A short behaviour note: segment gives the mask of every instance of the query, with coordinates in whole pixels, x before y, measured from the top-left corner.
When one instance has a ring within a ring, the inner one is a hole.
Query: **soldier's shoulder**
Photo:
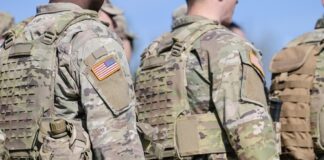
[[[223,28],[224,29],[218,29],[212,30],[204,34],[200,39],[200,46],[201,46],[203,50],[208,50],[209,53],[217,55],[217,57],[227,56],[230,54],[237,53],[242,55],[240,56],[248,56],[248,54],[252,51],[259,53],[259,49],[258,51],[251,43],[232,32],[227,29]]]
[[[316,29],[316,30],[305,33],[299,36],[288,43],[285,47],[287,48],[291,47],[296,46],[303,43],[316,42],[322,41],[324,38],[324,29]]]
[[[119,40],[118,36],[105,25],[100,21],[96,18],[91,18],[93,19],[84,20],[77,23],[70,27],[69,27],[68,31],[75,32],[75,31],[80,32],[89,32],[91,31],[97,35],[97,37],[101,37],[112,38],[118,40]]]
[[[67,29],[67,37],[72,37],[72,41],[71,42],[73,46],[74,49],[78,50],[78,48],[88,48],[101,47],[108,44],[108,43],[112,43],[116,45],[120,48],[119,46],[122,46],[122,42],[121,40],[116,33],[112,31],[105,25],[95,18],[91,18],[93,19],[89,19],[81,21],[71,26]]]

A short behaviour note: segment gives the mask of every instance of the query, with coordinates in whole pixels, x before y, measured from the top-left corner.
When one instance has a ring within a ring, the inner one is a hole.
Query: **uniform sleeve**
[[[86,125],[92,144],[93,152],[96,159],[144,159],[141,144],[136,129],[135,110],[135,100],[133,87],[128,64],[121,46],[118,42],[111,38],[93,38],[86,42],[79,48],[77,52],[80,69],[80,82],[81,102],[86,114]]]
[[[232,47],[225,47],[220,49],[220,54],[215,58],[211,60],[211,63],[213,75],[213,90],[212,94],[214,103],[217,111],[232,147],[235,151],[239,159],[260,160],[268,160],[279,159],[275,149],[275,136],[270,117],[266,109],[266,102],[264,84],[260,75],[261,74],[256,67],[249,63],[249,57],[243,56],[248,54],[248,51],[240,48],[236,49]]]

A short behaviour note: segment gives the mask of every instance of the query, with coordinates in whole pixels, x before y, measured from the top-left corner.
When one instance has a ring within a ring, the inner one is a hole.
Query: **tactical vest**
[[[144,52],[142,56],[142,62],[136,76],[135,90],[138,102],[137,110],[138,114],[139,127],[144,133],[142,140],[146,159],[162,159],[168,157],[183,157],[204,154],[221,153],[225,153],[224,144],[221,137],[221,130],[214,113],[199,114],[191,115],[188,100],[186,86],[187,86],[186,77],[186,65],[188,57],[194,46],[199,44],[193,43],[205,33],[211,30],[220,28],[209,20],[196,22],[177,32],[165,34],[159,39],[150,45]],[[143,128],[152,128],[146,134]],[[200,138],[198,134],[207,135],[206,138]]]
[[[280,115],[282,152],[283,156],[293,157],[293,159],[315,159],[314,148],[317,154],[324,154],[324,86],[323,88],[324,67],[323,40],[321,36],[310,36],[303,39],[303,42],[288,47],[277,54],[273,59],[270,66],[270,69],[273,74],[272,81],[271,92],[272,98],[277,98],[282,101],[281,113]]]
[[[54,85],[57,72],[58,64],[56,43],[64,36],[63,32],[70,26],[78,22],[89,19],[93,19],[94,15],[87,13],[68,12],[58,18],[56,23],[52,26],[37,39],[27,40],[24,34],[24,29],[32,19],[18,25],[5,34],[6,39],[3,46],[0,50],[0,129],[6,134],[7,138],[5,145],[9,150],[12,159],[36,159],[40,145],[38,139],[39,126],[43,118],[48,118],[53,116],[54,98]]]

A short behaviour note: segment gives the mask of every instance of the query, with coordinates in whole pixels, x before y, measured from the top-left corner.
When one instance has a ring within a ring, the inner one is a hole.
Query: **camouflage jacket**
[[[140,141],[136,131],[135,116],[134,108],[135,102],[133,87],[129,69],[120,41],[115,34],[108,30],[106,26],[95,20],[85,20],[72,25],[64,31],[57,43],[58,71],[55,81],[55,116],[70,119],[83,120],[89,134],[96,159],[144,159]],[[27,39],[35,39],[43,34],[52,25],[59,23],[58,18],[65,14],[69,14],[70,11],[87,12],[94,12],[85,10],[74,4],[70,3],[52,3],[37,8],[37,15],[28,23],[23,32]],[[89,77],[90,68],[101,62],[97,61],[114,56],[120,70],[106,77],[97,77],[101,75]],[[115,107],[123,105],[122,109]],[[108,89],[112,94],[107,93]]]
[[[278,159],[278,155],[275,148],[275,136],[272,125],[271,119],[267,111],[267,102],[264,87],[264,75],[260,61],[260,53],[249,43],[232,33],[224,27],[221,28],[209,31],[199,38],[195,43],[194,53],[192,51],[188,58],[186,73],[187,79],[187,93],[191,109],[194,114],[204,113],[214,110],[219,116],[231,147],[233,148],[238,159],[263,160]],[[203,19],[202,17],[185,16],[177,19],[173,25],[173,32],[178,32],[190,24]],[[210,75],[213,79],[208,79]],[[214,105],[217,110],[213,109]]]

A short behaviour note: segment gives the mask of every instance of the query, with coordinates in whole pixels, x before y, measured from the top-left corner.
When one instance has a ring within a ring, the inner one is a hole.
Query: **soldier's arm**
[[[92,144],[94,150],[95,158],[100,159],[144,159],[141,144],[137,134],[134,108],[135,106],[135,100],[132,82],[127,62],[121,45],[115,40],[111,38],[96,38],[96,37],[86,41],[77,51],[79,56],[80,76],[81,101],[86,113],[86,125]]]
[[[213,100],[215,104],[218,115],[220,116],[229,141],[236,153],[239,159],[262,160],[278,159],[278,155],[275,148],[275,144],[274,133],[270,117],[266,109],[266,100],[263,81],[259,74],[262,74],[258,68],[253,65],[249,56],[251,50],[239,47],[229,46],[220,49],[220,53],[215,60],[211,62],[214,86],[213,87]]]

